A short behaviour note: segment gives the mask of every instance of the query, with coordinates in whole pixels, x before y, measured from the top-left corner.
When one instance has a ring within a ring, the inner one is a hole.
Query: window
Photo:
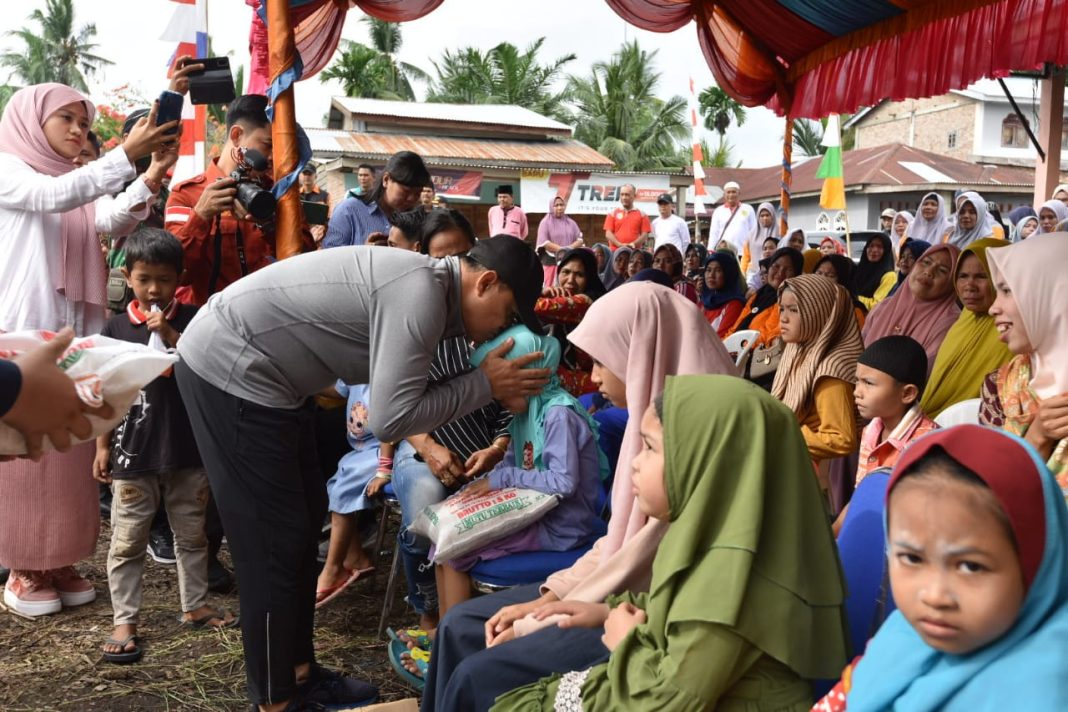
[[[1029,144],[1028,136],[1023,123],[1017,115],[1013,114],[1008,114],[1002,123],[1001,146],[1011,148],[1026,148]]]
[[[958,132],[955,130],[948,132],[947,139],[947,148],[952,149],[957,148]]]

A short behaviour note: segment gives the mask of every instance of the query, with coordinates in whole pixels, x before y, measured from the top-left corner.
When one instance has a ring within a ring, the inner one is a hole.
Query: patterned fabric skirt
[[[66,453],[47,453],[39,464],[26,459],[0,463],[0,563],[12,569],[29,570],[44,570],[71,565],[91,555],[95,549],[100,525],[98,485],[90,473],[96,445],[91,441],[75,446]]]

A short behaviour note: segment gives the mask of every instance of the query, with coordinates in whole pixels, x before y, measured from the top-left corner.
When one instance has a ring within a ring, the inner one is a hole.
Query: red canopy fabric
[[[632,24],[651,31],[669,32],[695,19],[701,47],[720,87],[746,106],[764,105],[795,117],[817,118],[833,112],[845,113],[888,99],[931,96],[966,86],[979,78],[1003,76],[1013,69],[1034,69],[1046,62],[1068,64],[1068,0],[868,0],[846,3],[834,0],[606,0],[616,13]]]

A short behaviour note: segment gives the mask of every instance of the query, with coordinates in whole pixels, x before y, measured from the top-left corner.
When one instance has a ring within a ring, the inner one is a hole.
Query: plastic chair
[[[740,374],[744,373],[745,368],[745,364],[759,339],[761,333],[757,330],[740,330],[735,332],[723,340],[724,345],[727,350],[735,359],[735,364]]]
[[[945,428],[963,424],[979,424],[979,412],[981,404],[981,399],[976,398],[960,402],[953,405],[942,411],[934,420],[940,427]]]
[[[549,575],[571,566],[592,547],[593,542],[605,533],[607,528],[602,520],[598,520],[598,530],[588,543],[567,551],[538,551],[513,554],[489,561],[479,561],[469,572],[473,588],[482,593],[491,593],[522,585],[543,582]]]
[[[840,556],[846,581],[847,595],[845,603],[854,654],[861,654],[865,645],[885,619],[895,608],[887,577],[886,539],[884,525],[885,497],[891,471],[887,468],[874,471],[866,476],[858,486],[849,504],[849,508],[837,541]]]
[[[400,504],[391,481],[385,485],[381,492],[383,507],[374,549],[375,565],[381,556],[387,552],[383,550],[389,517],[395,513],[399,523],[401,512]],[[391,612],[396,589],[397,581],[400,565],[400,546],[394,542],[392,559],[378,625],[377,636],[382,639],[385,630],[387,618]]]

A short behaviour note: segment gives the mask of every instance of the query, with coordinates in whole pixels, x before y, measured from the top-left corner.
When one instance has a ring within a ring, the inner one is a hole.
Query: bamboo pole
[[[291,86],[274,99],[272,129],[274,176],[276,181],[295,170],[298,160],[298,149],[295,113],[294,88]],[[290,20],[290,0],[267,0],[269,63],[271,83],[284,71],[293,66],[296,56],[296,51],[293,27]],[[301,227],[303,222],[302,208],[299,201],[298,184],[294,183],[278,202],[276,217],[275,252],[278,259],[283,259],[300,253],[302,246]]]
[[[783,155],[780,188],[780,234],[786,237],[789,227],[788,216],[790,205],[792,182],[792,121],[788,112],[785,118],[785,126],[783,144]]]

